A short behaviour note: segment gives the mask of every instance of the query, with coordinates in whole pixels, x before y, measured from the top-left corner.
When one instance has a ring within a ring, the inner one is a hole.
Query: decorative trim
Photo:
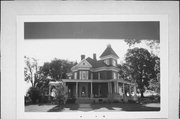
[[[105,56],[99,58],[102,60],[110,58],[117,59],[115,60],[119,59],[119,57],[112,55],[109,55]]]
[[[111,70],[112,71],[119,72],[119,69],[115,67],[99,67],[101,68],[96,68],[91,71],[95,72],[102,71],[107,70],[107,71]]]
[[[82,59],[84,60],[80,60],[82,61],[80,62],[76,65],[71,68],[72,71],[76,71],[80,69],[84,70],[88,70],[93,67],[92,66],[86,59]],[[79,67],[81,63],[83,63],[84,62],[88,64],[88,67]]]

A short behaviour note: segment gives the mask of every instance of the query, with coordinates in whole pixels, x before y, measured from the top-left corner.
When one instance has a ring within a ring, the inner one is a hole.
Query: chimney
[[[92,59],[97,60],[96,58],[96,54],[94,52],[93,57],[94,58]]]
[[[85,59],[85,55],[81,55],[81,60]]]

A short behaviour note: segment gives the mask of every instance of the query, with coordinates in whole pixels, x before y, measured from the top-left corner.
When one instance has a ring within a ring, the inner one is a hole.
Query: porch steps
[[[88,104],[92,103],[92,99],[88,98],[81,98],[83,99],[79,98],[81,99],[77,99],[77,103],[82,104]]]

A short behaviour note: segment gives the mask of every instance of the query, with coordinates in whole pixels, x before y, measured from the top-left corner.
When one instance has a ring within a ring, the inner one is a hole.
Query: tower
[[[101,53],[100,59],[103,60],[106,65],[111,66],[115,66],[116,68],[117,64],[117,59],[119,59],[119,57],[112,48],[110,44],[108,44],[107,47],[102,54]]]

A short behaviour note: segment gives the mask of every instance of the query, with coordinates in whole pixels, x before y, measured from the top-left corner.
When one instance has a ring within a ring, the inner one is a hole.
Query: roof
[[[101,54],[100,58],[105,56],[112,55],[113,55],[119,58],[119,57],[111,47],[110,43],[108,46],[107,44],[107,47],[103,53]]]
[[[86,60],[91,64],[93,68],[95,68],[107,66],[102,60],[96,61],[98,60],[91,59],[93,58],[88,57]]]

